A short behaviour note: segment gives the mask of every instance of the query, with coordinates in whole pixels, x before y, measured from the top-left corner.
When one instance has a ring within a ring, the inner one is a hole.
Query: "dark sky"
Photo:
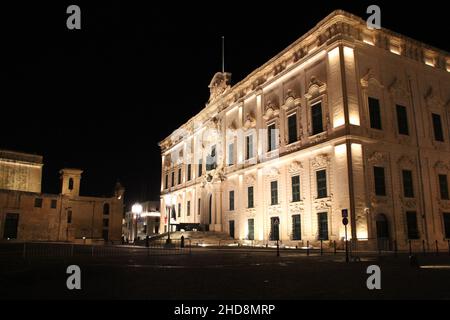
[[[64,167],[76,167],[84,170],[81,191],[83,195],[110,195],[116,181],[120,180],[127,190],[126,197],[128,204],[137,200],[158,199],[160,184],[160,152],[157,143],[203,108],[209,96],[208,85],[214,73],[221,70],[221,35],[226,36],[226,71],[233,73],[232,82],[236,83],[300,37],[334,9],[341,8],[365,18],[367,5],[378,4],[382,10],[382,26],[449,51],[447,11],[442,1],[427,1],[425,5],[400,1],[387,2],[354,0],[340,1],[313,1],[314,7],[302,1],[185,1],[165,1],[163,5],[153,1],[137,2],[125,1],[85,2],[74,0],[45,4],[40,1],[1,7],[1,48],[3,55],[0,66],[1,92],[0,147],[44,155],[43,192],[59,193],[58,170]],[[82,13],[82,30],[76,31],[66,29],[66,7],[71,4],[80,5]]]

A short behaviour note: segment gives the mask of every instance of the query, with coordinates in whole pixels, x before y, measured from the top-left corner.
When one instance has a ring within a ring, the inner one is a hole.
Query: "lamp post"
[[[143,209],[141,204],[137,203],[132,206],[132,211],[135,222],[134,224],[135,224],[134,228],[135,230],[133,242],[135,243],[136,237],[137,239],[138,229],[137,220],[139,216],[142,212]]]
[[[168,227],[168,237],[166,243],[169,244],[171,243],[170,233],[171,231],[170,229],[171,225],[170,220],[171,222],[171,211],[174,205],[175,199],[173,195],[167,194],[165,197],[165,202],[167,219]]]

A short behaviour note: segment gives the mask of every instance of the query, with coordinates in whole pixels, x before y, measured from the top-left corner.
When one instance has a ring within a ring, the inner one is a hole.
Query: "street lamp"
[[[137,220],[138,216],[142,213],[143,209],[141,204],[137,203],[132,206],[132,210],[131,210],[133,214],[135,222],[135,232],[133,241],[135,242],[136,237],[137,239],[138,229]]]
[[[175,196],[168,194],[166,195],[165,196],[165,200],[166,212],[168,224],[168,233],[167,244],[170,244],[171,242],[170,234],[171,230],[170,230],[171,225],[170,220],[171,222],[171,211],[172,209],[175,204],[176,199]]]

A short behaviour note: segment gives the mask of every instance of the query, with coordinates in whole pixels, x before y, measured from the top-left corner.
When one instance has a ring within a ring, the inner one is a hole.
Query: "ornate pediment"
[[[249,128],[254,128],[256,125],[256,120],[254,115],[252,114],[254,113],[247,113],[247,115],[246,115],[243,128],[246,130],[251,129]]]
[[[172,163],[172,159],[171,154],[167,154],[164,159],[164,167],[167,169],[171,167]]]
[[[381,89],[385,88],[384,87],[380,81],[376,78],[374,72],[372,68],[369,68],[367,72],[364,76],[360,81],[361,82],[361,86],[366,89],[367,88],[372,85],[377,87]]]
[[[441,171],[443,172],[448,171],[450,170],[448,164],[442,161],[439,161],[435,163],[434,167],[437,171]]]
[[[256,180],[255,176],[251,174],[250,175],[246,175],[245,180],[245,184],[247,185],[251,185],[255,184]]]
[[[398,98],[406,98],[410,96],[410,93],[407,87],[403,81],[396,77],[395,77],[391,84],[389,85],[388,89],[391,95]]]
[[[312,160],[311,164],[314,169],[327,167],[330,162],[330,156],[329,158],[328,154],[321,154],[312,159]]]
[[[268,168],[264,168],[264,175],[270,178],[277,178],[280,174],[279,169],[275,167],[272,167]]]
[[[442,107],[444,104],[443,100],[440,98],[438,93],[436,93],[434,89],[430,86],[425,95],[424,98],[427,106],[430,108]]]
[[[313,99],[323,94],[326,90],[326,84],[318,79],[314,76],[312,76],[309,83],[308,87],[307,92],[305,95],[307,99]]]
[[[266,104],[266,105],[264,109],[265,111],[263,117],[266,120],[268,120],[279,115],[280,110],[279,106],[270,99],[269,99]]]
[[[414,160],[410,157],[405,155],[399,158],[397,162],[399,165],[400,166],[404,168],[413,168],[415,164]]]
[[[318,199],[314,201],[314,208],[317,210],[327,210],[331,208],[332,206],[332,202],[331,198],[326,198],[322,199]]]
[[[376,151],[378,152],[374,152],[368,159],[368,162],[373,164],[376,163],[384,163],[386,161],[386,157],[383,153]]]
[[[300,161],[293,161],[290,165],[288,170],[290,174],[292,174],[299,173],[303,168],[303,167]]]
[[[223,73],[219,72],[214,75],[214,76],[209,86],[210,92],[210,97],[208,103],[211,103],[221,96],[231,88],[230,83],[231,78],[231,74],[229,73]]]
[[[228,130],[230,130],[233,134],[237,129],[237,125],[235,121],[233,120],[228,126]]]

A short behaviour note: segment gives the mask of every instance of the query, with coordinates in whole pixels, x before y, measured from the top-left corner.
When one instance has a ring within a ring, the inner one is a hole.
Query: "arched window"
[[[68,188],[69,190],[73,190],[74,186],[74,182],[73,178],[71,178],[69,179]]]
[[[103,207],[103,215],[109,215],[110,211],[110,205],[107,203],[105,203]]]

